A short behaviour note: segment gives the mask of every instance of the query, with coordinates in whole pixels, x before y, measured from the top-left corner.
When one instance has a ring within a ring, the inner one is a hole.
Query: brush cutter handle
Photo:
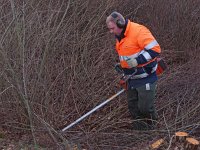
[[[122,74],[124,74],[124,72],[120,64],[121,63],[117,63],[115,66],[115,71],[116,69],[117,73]]]
[[[105,101],[97,106],[87,113],[72,123],[66,127],[62,129],[62,133],[63,132],[67,130],[73,126],[78,123],[85,118],[94,112],[98,109],[105,105],[113,99],[125,91],[123,88],[122,90],[121,90],[115,94]]]
[[[119,83],[122,88],[126,90],[128,90],[128,80],[136,74],[137,70],[135,67],[135,70],[133,74],[129,75],[123,75],[120,79]]]
[[[105,105],[113,99],[121,94],[126,90],[124,89],[123,89],[119,91],[115,94],[102,103],[97,106],[91,110],[81,117],[66,127],[62,129],[62,133],[63,132],[67,130],[73,126],[78,123],[85,118],[97,110]],[[134,75],[137,71],[137,69],[135,69],[135,71],[132,75],[126,76],[128,77],[124,80],[127,81],[128,81],[128,79]]]

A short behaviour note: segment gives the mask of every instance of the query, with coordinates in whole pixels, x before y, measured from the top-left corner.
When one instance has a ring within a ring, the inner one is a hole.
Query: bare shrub
[[[192,131],[193,127],[197,127],[198,122],[195,118],[199,115],[198,97],[199,93],[198,81],[197,79],[199,74],[194,65],[199,58],[197,51],[199,48],[199,10],[198,5],[199,1],[178,1],[170,0],[165,2],[157,0],[151,1],[147,0],[137,1],[127,0],[123,1],[107,0],[86,0],[66,1],[62,0],[54,1],[43,0],[37,1],[11,1],[2,0],[0,3],[0,36],[0,63],[1,69],[0,78],[0,100],[1,108],[0,112],[1,118],[1,126],[7,130],[18,133],[23,133],[31,131],[35,145],[53,146],[57,145],[59,147],[66,141],[65,145],[70,146],[69,141],[78,142],[83,147],[90,149],[98,148],[102,149],[114,147],[114,149],[132,149],[139,141],[146,142],[159,136],[168,134],[176,130]],[[130,130],[128,127],[131,121],[128,113],[125,95],[119,96],[115,100],[74,127],[63,136],[58,131],[65,126],[68,125],[119,90],[119,86],[117,84],[119,77],[112,68],[117,61],[117,56],[114,50],[114,38],[109,35],[105,23],[105,18],[112,10],[118,10],[128,18],[132,19],[137,22],[143,23],[151,29],[161,45],[163,51],[163,55],[166,59],[170,67],[165,75],[160,78],[158,89],[157,101],[160,117],[158,132],[146,134],[136,133]],[[184,110],[190,110],[186,114]]]

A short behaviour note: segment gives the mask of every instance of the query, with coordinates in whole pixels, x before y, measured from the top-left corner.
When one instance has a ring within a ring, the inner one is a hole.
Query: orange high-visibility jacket
[[[153,60],[154,62],[156,58],[153,58],[149,55],[148,50],[150,49],[158,53],[162,52],[161,51],[161,49],[159,45],[151,33],[145,26],[132,22],[129,19],[128,22],[124,35],[125,37],[119,41],[117,39],[116,42],[116,49],[119,56],[121,66],[123,67],[121,68],[130,68],[127,63],[126,60],[130,58],[136,58],[140,55],[143,55],[146,60],[147,61],[143,64],[139,64],[138,67],[141,67],[146,65],[152,62]]]

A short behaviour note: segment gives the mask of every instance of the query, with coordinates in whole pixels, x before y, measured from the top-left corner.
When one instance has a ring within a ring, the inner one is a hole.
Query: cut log
[[[150,145],[150,149],[154,150],[160,148],[164,142],[164,139],[160,139],[158,140],[152,144]]]
[[[199,146],[199,141],[193,138],[186,138],[186,140],[184,146],[184,150],[197,150]]]
[[[188,133],[184,132],[176,132],[175,135],[176,142],[182,142],[180,143],[185,142],[186,138],[188,137]]]

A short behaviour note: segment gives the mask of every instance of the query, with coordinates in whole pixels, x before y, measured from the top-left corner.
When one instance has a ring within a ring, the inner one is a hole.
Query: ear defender
[[[120,17],[117,12],[112,12],[111,15],[115,20],[115,22],[117,26],[117,27],[122,28],[125,26],[125,20],[124,22],[123,18]]]

